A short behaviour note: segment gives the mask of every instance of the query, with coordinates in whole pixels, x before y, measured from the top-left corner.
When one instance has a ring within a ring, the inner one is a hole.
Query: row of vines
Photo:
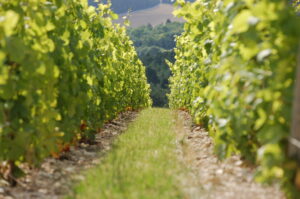
[[[144,67],[138,58],[132,43],[126,34],[125,28],[113,24],[112,20],[117,16],[110,10],[109,5],[99,4],[99,8],[89,7],[86,0],[0,0],[0,163],[5,161],[15,165],[24,162],[37,166],[43,159],[53,153],[57,153],[63,145],[72,143],[80,139],[92,137],[96,130],[101,127],[103,123],[115,117],[118,113],[128,109],[137,109],[151,105],[151,101],[149,97],[149,86],[146,80]]]
[[[234,153],[240,154],[249,162],[258,164],[257,180],[265,182],[279,181],[286,192],[289,198],[299,198],[300,194],[294,186],[297,167],[297,163],[287,157],[287,148],[292,118],[293,87],[295,80],[297,55],[300,38],[299,20],[289,1],[279,0],[198,0],[194,3],[186,3],[182,0],[176,2],[182,8],[175,12],[187,21],[185,25],[185,32],[177,38],[176,57],[176,64],[170,64],[173,75],[170,80],[171,84],[171,92],[169,96],[170,106],[174,108],[184,108],[189,110],[193,116],[196,123],[206,126],[215,142],[215,150],[221,159]],[[295,1],[295,6],[299,5],[298,1]]]

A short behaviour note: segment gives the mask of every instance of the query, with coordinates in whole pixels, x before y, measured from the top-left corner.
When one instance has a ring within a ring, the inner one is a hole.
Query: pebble
[[[5,193],[5,192],[4,188],[0,187],[0,194],[3,193],[1,194]]]
[[[223,169],[218,169],[216,172],[217,175],[222,175],[224,173]]]
[[[65,169],[67,172],[71,172],[70,173],[75,171],[75,168],[73,167],[69,167]]]
[[[39,189],[38,192],[40,193],[47,194],[49,192],[45,189]]]
[[[3,180],[0,179],[0,186],[9,186],[9,183],[7,181]]]
[[[84,181],[85,179],[85,177],[81,175],[77,175],[73,177],[73,179],[81,181]]]
[[[234,164],[237,166],[240,166],[244,163],[242,161],[238,161]]]

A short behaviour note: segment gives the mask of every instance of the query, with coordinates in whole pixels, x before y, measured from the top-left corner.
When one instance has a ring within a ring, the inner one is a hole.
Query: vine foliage
[[[215,142],[215,150],[221,159],[234,153],[240,154],[247,160],[252,163],[256,162],[259,166],[258,180],[269,182],[273,180],[279,180],[290,198],[296,198],[297,193],[292,182],[297,166],[295,162],[287,158],[287,147],[291,124],[293,93],[293,87],[295,78],[296,60],[300,35],[299,29],[300,25],[297,16],[287,1],[277,0],[199,0],[194,3],[189,3],[179,0],[176,4],[182,8],[176,11],[176,15],[181,16],[186,20],[185,31],[177,40],[176,55],[176,63],[170,65],[173,75],[170,80],[171,84],[171,92],[169,96],[170,106],[174,108],[186,108],[191,112],[196,123],[207,127]]]
[[[145,69],[138,57],[124,27],[111,23],[118,16],[110,10],[110,5],[99,4],[99,8],[89,7],[86,0],[0,0],[0,161],[6,161],[15,163],[26,162],[36,166],[46,157],[53,153],[59,152],[60,148],[77,140],[86,137],[92,137],[96,130],[101,127],[103,123],[115,117],[118,113],[128,109],[137,109],[150,106],[149,89],[145,75]]]

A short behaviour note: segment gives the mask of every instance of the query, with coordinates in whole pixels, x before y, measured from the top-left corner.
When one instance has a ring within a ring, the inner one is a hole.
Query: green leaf
[[[248,10],[243,10],[243,11],[236,15],[232,23],[233,27],[232,29],[232,33],[242,33],[247,31],[249,27],[249,19],[252,15],[250,11]]]
[[[14,32],[19,20],[19,14],[11,10],[8,10],[3,17],[2,21],[0,23],[4,29],[5,35],[7,36],[11,36]]]

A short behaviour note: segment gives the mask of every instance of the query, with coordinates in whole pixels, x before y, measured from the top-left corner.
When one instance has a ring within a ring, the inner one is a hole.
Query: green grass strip
[[[105,158],[98,167],[87,172],[86,179],[75,187],[73,195],[67,198],[107,199],[170,199],[183,198],[180,192],[176,178],[179,166],[175,151],[176,147],[176,136],[174,132],[174,115],[172,111],[167,109],[155,109],[150,109],[144,110],[140,113],[138,118],[131,124],[126,132],[118,137],[111,152]]]

